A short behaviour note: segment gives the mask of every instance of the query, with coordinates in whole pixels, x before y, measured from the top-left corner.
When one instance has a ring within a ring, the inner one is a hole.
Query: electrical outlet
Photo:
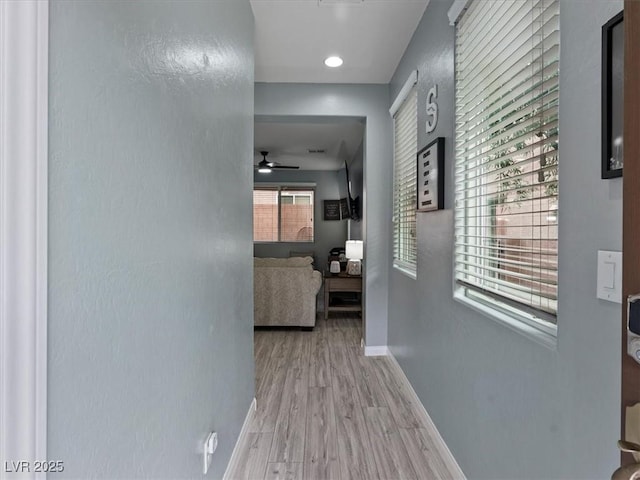
[[[214,453],[217,448],[218,443],[217,432],[211,432],[207,437],[204,443],[203,450],[203,473],[206,475],[208,471],[211,464],[212,458]]]

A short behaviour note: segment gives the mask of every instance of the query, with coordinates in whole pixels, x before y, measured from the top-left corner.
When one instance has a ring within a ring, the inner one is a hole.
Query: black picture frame
[[[602,28],[602,123],[601,152],[601,179],[609,179],[623,176],[623,109],[624,65],[624,33],[623,12],[620,12],[608,21]]]
[[[417,186],[416,207],[417,211],[423,212],[444,209],[444,137],[438,137],[419,151],[416,156],[417,166]]]
[[[323,210],[324,214],[323,216],[323,220],[328,221],[341,220],[341,211],[340,200],[323,200]]]

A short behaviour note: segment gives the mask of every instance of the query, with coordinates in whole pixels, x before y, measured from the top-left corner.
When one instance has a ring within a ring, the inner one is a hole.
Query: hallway
[[[294,330],[255,330],[256,386],[257,410],[250,420],[247,436],[239,441],[240,452],[228,478],[237,479],[367,479],[448,479],[464,478],[396,364],[387,357],[364,357],[360,345],[362,333],[360,317],[340,316],[318,321],[313,332]]]

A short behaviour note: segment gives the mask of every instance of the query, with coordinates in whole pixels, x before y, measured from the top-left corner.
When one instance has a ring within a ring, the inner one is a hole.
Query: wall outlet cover
[[[217,436],[217,432],[211,432],[207,437],[204,443],[203,450],[203,474],[206,475],[211,464],[212,458],[215,451],[217,447],[218,441]]]

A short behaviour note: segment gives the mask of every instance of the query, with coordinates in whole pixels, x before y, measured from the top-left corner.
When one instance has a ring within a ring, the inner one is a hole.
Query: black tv
[[[343,215],[342,218],[344,219],[348,218],[355,221],[359,221],[361,219],[360,210],[360,195],[354,195],[354,187],[353,183],[354,179],[351,178],[349,168],[345,161],[345,167],[338,172],[339,191],[340,193],[341,199],[346,199],[348,214],[347,216]]]

